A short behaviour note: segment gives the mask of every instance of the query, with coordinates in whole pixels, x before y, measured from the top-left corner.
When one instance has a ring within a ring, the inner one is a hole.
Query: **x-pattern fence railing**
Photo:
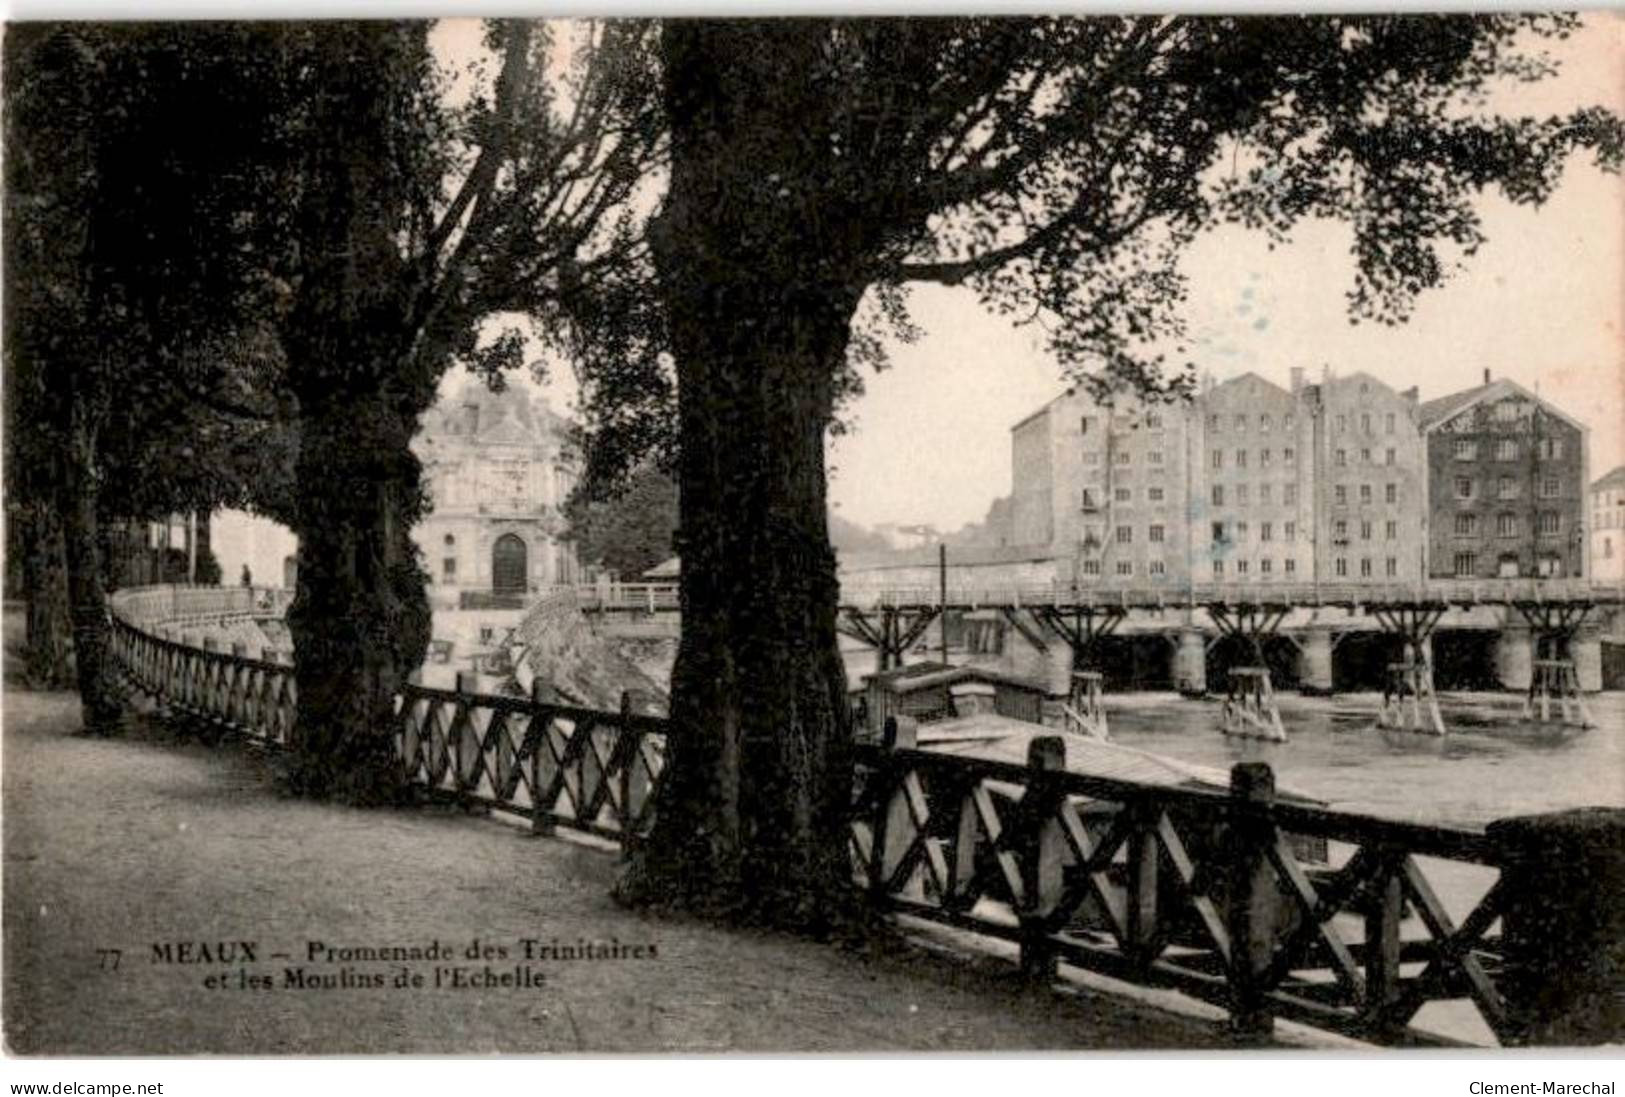
[[[1496,1039],[1517,1039],[1502,981],[1503,850],[1483,832],[1403,823],[1275,800],[1269,767],[1238,766],[1230,795],[1102,778],[1066,771],[1061,737],[1036,738],[1027,766],[916,749],[911,720],[888,720],[886,743],[860,746],[851,830],[854,877],[871,901],[892,911],[1018,942],[1024,968],[1047,977],[1060,961],[1137,983],[1169,987],[1224,1007],[1243,1030],[1279,1016],[1380,1043],[1427,1040],[1408,1026],[1425,1004],[1442,999],[1470,1000]],[[523,817],[540,833],[562,826],[632,845],[652,826],[669,725],[662,719],[548,704],[538,700],[410,685],[397,698],[394,734],[406,776],[437,795]],[[298,698],[292,666],[193,646],[153,634],[156,622],[131,616],[140,603],[115,599],[115,651],[130,681],[173,709],[276,747],[292,744]],[[1451,915],[1430,876],[1443,866],[1479,873],[1481,894],[1462,917]],[[1317,866],[1299,857],[1304,837],[1323,840],[1334,864]]]

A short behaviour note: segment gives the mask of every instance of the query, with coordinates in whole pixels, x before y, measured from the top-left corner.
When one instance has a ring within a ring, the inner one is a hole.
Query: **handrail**
[[[1018,941],[1025,970],[1046,976],[1059,960],[1125,980],[1177,989],[1229,1009],[1235,1025],[1255,1029],[1277,1015],[1379,1043],[1409,1043],[1434,1039],[1407,1027],[1423,1004],[1440,999],[1468,999],[1503,1043],[1526,1039],[1534,1009],[1551,1011],[1546,989],[1502,977],[1519,965],[1505,935],[1490,932],[1500,919],[1516,919],[1533,888],[1515,882],[1550,861],[1495,833],[1395,821],[1347,811],[1275,801],[1268,766],[1238,765],[1230,793],[1155,785],[1068,771],[1061,737],[1035,738],[1027,766],[917,749],[912,720],[893,717],[883,743],[858,745],[850,844],[855,883],[880,908]],[[541,834],[563,826],[634,846],[652,826],[670,722],[662,718],[592,710],[526,699],[412,685],[397,695],[392,733],[405,777],[431,794],[517,816]],[[173,588],[115,594],[113,653],[130,681],[180,715],[280,748],[294,744],[298,698],[294,668],[284,663],[204,649],[156,634],[180,608],[223,614],[253,604],[231,591],[214,600]],[[1435,860],[1479,867],[1489,888],[1460,923],[1445,909],[1428,878]],[[1294,835],[1336,842],[1347,856],[1323,869],[1300,861]]]

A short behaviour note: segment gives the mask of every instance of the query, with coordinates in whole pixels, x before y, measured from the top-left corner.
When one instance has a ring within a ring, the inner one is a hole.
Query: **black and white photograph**
[[[1419,1056],[1455,1048],[1500,1065],[1534,1052],[1618,1056],[1625,1026],[1625,11],[865,13],[776,14],[8,21],[3,26],[3,798],[3,1041],[10,1068],[47,1058],[155,1057],[122,1080],[189,1058],[1125,1054]],[[1472,1075],[1545,1093],[1613,1093],[1620,1065],[1589,1058],[1564,1071]]]

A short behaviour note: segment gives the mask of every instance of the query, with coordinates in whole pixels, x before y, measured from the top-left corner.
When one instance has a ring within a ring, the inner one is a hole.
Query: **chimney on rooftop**
[[[1490,369],[1486,368],[1483,371],[1483,381],[1484,385],[1489,385],[1491,382],[1491,373]]]

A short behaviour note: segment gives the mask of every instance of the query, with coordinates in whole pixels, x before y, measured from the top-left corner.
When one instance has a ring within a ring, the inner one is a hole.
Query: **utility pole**
[[[939,617],[938,621],[939,629],[941,660],[944,664],[948,663],[947,608],[947,583],[946,544],[939,541]]]

